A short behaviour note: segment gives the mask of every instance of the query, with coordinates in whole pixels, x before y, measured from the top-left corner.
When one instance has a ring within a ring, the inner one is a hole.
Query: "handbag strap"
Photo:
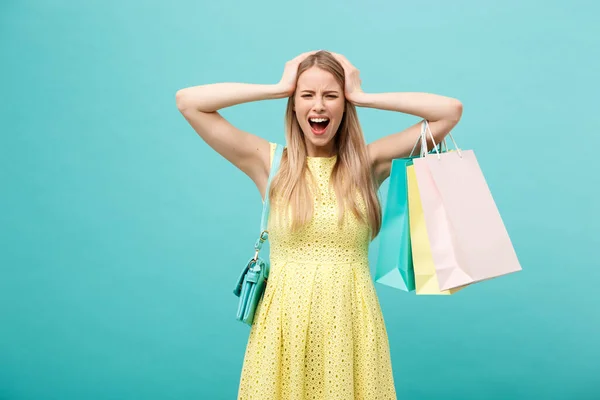
[[[256,261],[257,259],[259,250],[261,249],[263,244],[268,238],[268,232],[267,227],[268,219],[270,211],[270,202],[269,191],[272,180],[278,170],[283,152],[283,145],[277,144],[273,158],[269,176],[265,193],[265,199],[263,203],[263,207],[261,221],[261,230],[260,235],[255,244],[255,248],[256,252],[254,258]]]

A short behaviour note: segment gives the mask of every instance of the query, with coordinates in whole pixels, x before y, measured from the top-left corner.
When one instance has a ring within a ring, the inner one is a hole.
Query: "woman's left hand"
[[[357,104],[361,95],[364,94],[361,87],[361,80],[359,74],[359,70],[348,61],[347,58],[340,54],[332,53],[334,57],[338,60],[344,69],[345,77],[345,86],[344,90],[346,99],[352,103]]]

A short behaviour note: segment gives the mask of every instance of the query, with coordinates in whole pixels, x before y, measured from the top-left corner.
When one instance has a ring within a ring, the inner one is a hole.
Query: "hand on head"
[[[360,72],[355,66],[350,63],[346,57],[340,54],[336,53],[331,53],[342,66],[344,70],[345,78],[345,86],[344,90],[346,99],[352,103],[354,103],[359,95],[363,93],[361,86],[362,82],[360,78]]]
[[[314,54],[318,51],[309,51],[301,54],[289,61],[285,65],[283,75],[279,83],[283,91],[287,96],[291,96],[294,92],[296,87],[298,66],[303,61],[309,56]]]
[[[330,54],[340,63],[344,70],[345,80],[344,94],[347,100],[354,103],[359,95],[363,93],[361,86],[362,82],[360,78],[360,74],[358,69],[348,61],[346,57],[340,54],[331,52]],[[318,52],[320,50],[302,53],[286,63],[285,66],[282,78],[278,84],[281,88],[282,92],[289,96],[293,94],[296,88],[298,67],[306,58]]]

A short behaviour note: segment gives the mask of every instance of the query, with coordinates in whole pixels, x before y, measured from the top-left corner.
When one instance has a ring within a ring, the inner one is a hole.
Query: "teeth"
[[[316,123],[324,122],[330,120],[327,118],[310,118],[309,120],[312,122],[318,122]]]

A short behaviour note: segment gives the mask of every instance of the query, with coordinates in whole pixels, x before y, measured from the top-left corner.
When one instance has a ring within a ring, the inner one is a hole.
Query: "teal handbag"
[[[269,190],[272,179],[278,170],[283,150],[283,145],[277,144],[268,180],[263,207],[261,222],[261,232],[255,244],[255,254],[247,263],[241,273],[235,286],[234,293],[239,299],[236,319],[248,325],[252,325],[257,306],[265,291],[269,272],[270,264],[268,259],[259,257],[259,252],[263,244],[268,238],[267,224],[270,207]]]

